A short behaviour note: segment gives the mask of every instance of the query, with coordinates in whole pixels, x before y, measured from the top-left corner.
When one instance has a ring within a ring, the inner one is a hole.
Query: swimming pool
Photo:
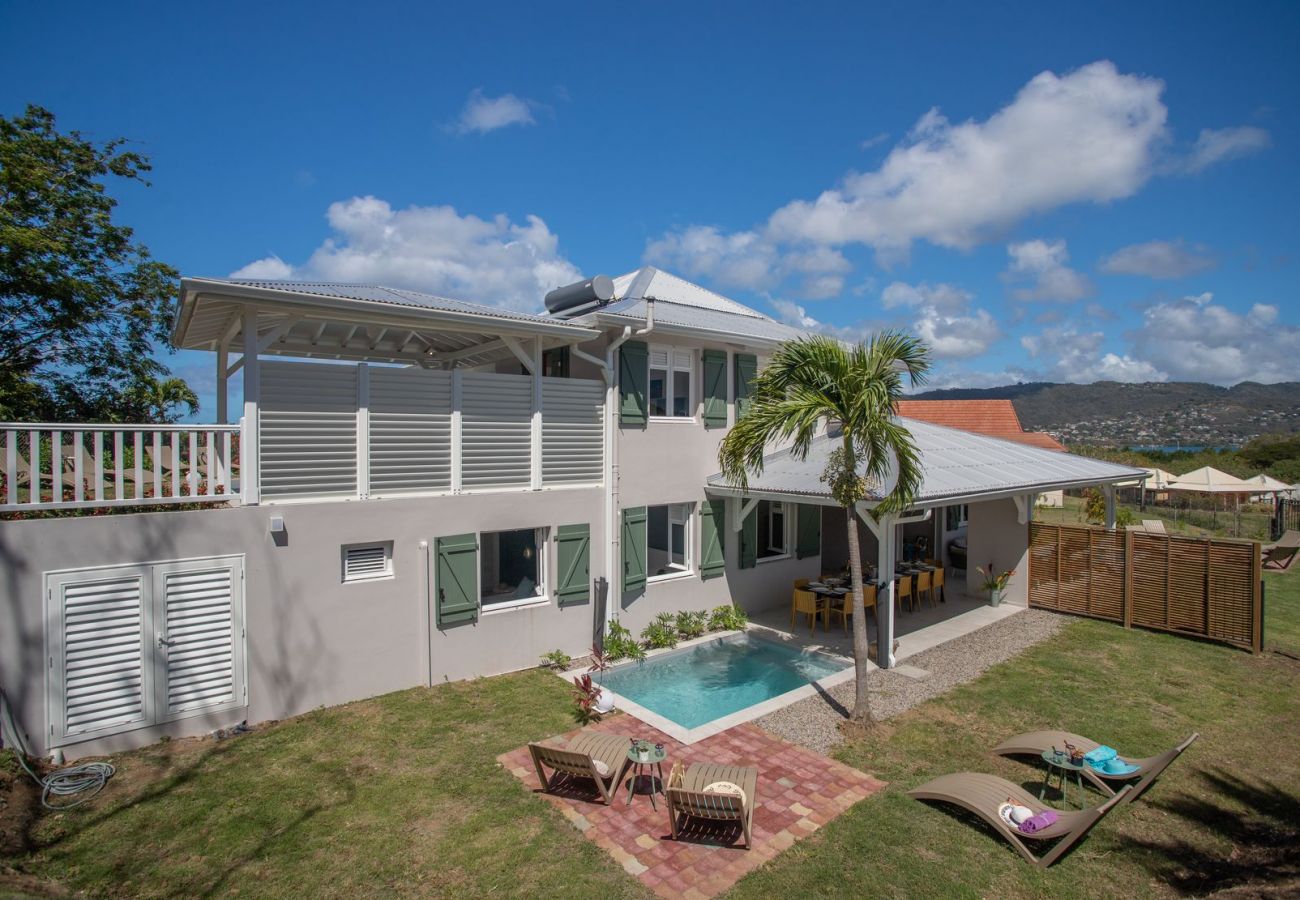
[[[688,730],[764,702],[846,669],[852,662],[815,651],[802,650],[744,633],[708,641],[609,670],[601,680],[606,689]]]

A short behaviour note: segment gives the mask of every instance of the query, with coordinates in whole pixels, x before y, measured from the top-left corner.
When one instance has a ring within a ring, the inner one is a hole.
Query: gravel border
[[[973,680],[990,667],[1018,655],[1026,649],[1053,636],[1071,621],[1068,617],[1040,610],[1027,610],[900,661],[900,665],[914,666],[930,673],[924,680],[915,680],[891,670],[876,670],[871,673],[869,689],[873,716],[879,721],[893,717],[960,684]],[[780,737],[821,753],[826,753],[843,739],[838,726],[845,720],[854,703],[855,683],[850,680],[814,697],[800,701],[756,720],[755,724]]]

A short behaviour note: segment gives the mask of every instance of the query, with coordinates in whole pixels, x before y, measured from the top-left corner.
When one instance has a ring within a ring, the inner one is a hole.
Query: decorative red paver
[[[558,786],[558,793],[542,793],[527,746],[499,756],[498,761],[522,782],[557,807],[574,826],[660,897],[713,897],[730,888],[737,880],[885,786],[880,780],[807,749],[782,740],[749,723],[741,725],[687,747],[627,713],[590,726],[592,730],[628,736],[663,744],[668,755],[664,765],[665,778],[675,760],[687,765],[699,762],[758,767],[759,771],[751,850],[745,850],[739,827],[688,821],[688,830],[676,841],[672,840],[664,797],[656,796],[657,811],[647,795],[638,793],[628,806],[626,779],[613,806],[605,807],[590,780],[568,779]],[[547,741],[561,747],[580,732],[574,731]]]

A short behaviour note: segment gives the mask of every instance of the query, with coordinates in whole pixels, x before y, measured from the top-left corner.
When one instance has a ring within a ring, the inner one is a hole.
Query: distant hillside
[[[1247,381],[1229,388],[1203,383],[1180,382],[1139,384],[1100,382],[1086,385],[1043,383],[1025,383],[992,388],[936,390],[916,395],[916,399],[1011,399],[1026,430],[1048,431],[1068,444],[1190,444],[1214,446],[1239,445],[1263,433],[1300,433],[1300,383],[1260,384]]]

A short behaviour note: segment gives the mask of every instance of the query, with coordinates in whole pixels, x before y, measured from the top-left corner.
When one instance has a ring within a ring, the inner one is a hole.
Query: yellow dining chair
[[[923,597],[928,599],[932,607],[937,605],[933,595],[932,586],[932,573],[925,571],[917,573],[916,580],[916,584],[915,595],[917,606],[921,607]]]
[[[908,610],[912,611],[915,598],[913,594],[913,582],[911,576],[903,576],[897,580],[896,595],[896,602],[901,612],[902,605],[905,599],[907,602]]]
[[[795,627],[796,617],[802,613],[810,616],[810,636],[814,635],[816,622],[820,609],[819,601],[817,595],[810,591],[796,588],[792,593],[791,630]]]
[[[932,574],[932,592],[937,590],[940,602],[946,602],[946,598],[944,593],[945,573],[945,569],[941,566],[937,566],[935,570]]]
[[[830,617],[834,615],[841,617],[845,636],[848,632],[847,627],[848,618],[853,614],[853,596],[850,591],[842,597],[832,599],[826,610],[826,626],[829,631]],[[877,591],[875,584],[865,584],[863,597],[865,610],[876,615]]]

